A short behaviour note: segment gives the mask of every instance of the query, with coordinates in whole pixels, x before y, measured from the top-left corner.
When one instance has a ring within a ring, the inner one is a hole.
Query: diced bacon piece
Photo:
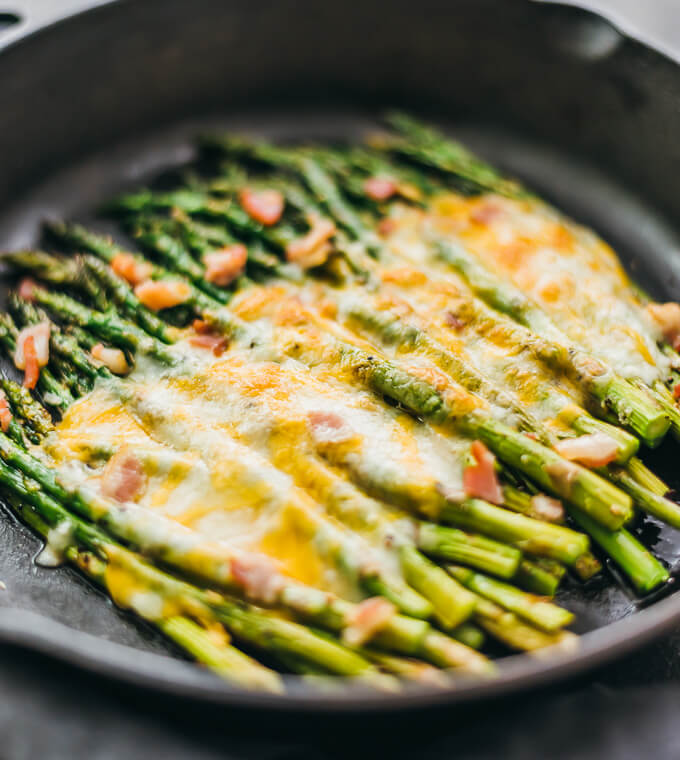
[[[128,372],[129,366],[123,351],[117,348],[108,347],[98,342],[91,350],[91,355],[107,367],[113,373],[119,375],[123,375]]]
[[[564,518],[564,509],[560,501],[544,494],[537,494],[531,497],[532,512],[539,518],[549,522],[561,522]]]
[[[313,411],[308,414],[308,418],[312,426],[316,428],[321,427],[338,430],[344,427],[345,423],[341,416],[333,412]]]
[[[189,299],[191,294],[191,289],[188,284],[177,280],[148,280],[136,286],[134,291],[136,295],[143,304],[154,311],[173,307],[183,303]]]
[[[465,323],[453,312],[449,310],[445,312],[444,317],[444,323],[449,327],[455,330],[459,330],[463,328]]]
[[[673,396],[673,397],[676,401],[680,399],[680,383],[677,383],[674,387],[672,392]]]
[[[232,283],[243,271],[246,264],[248,253],[244,244],[238,243],[204,255],[203,262],[206,268],[205,279],[221,287],[225,287]]]
[[[363,187],[364,191],[369,198],[375,201],[379,202],[387,200],[396,194],[398,190],[398,185],[393,179],[386,177],[375,176],[369,178],[364,182]]]
[[[114,256],[110,264],[113,271],[120,277],[126,280],[130,285],[134,286],[138,285],[152,277],[153,267],[151,263],[137,260],[132,254],[121,252]]]
[[[651,303],[647,305],[646,310],[648,314],[658,326],[665,337],[675,349],[677,343],[680,343],[680,304],[673,302],[666,303]]]
[[[333,412],[319,411],[313,411],[308,413],[307,417],[310,425],[312,434],[315,441],[320,444],[332,444],[345,442],[354,438],[356,434],[340,415]]]
[[[226,350],[228,346],[227,340],[222,336],[205,333],[191,336],[188,338],[190,345],[200,348],[211,350],[215,356],[221,356]]]
[[[331,237],[336,233],[336,227],[331,220],[316,216],[309,216],[310,229],[304,236],[289,243],[286,248],[286,258],[289,262],[297,264],[305,269],[321,265],[326,261],[332,249],[328,242]]]
[[[23,385],[29,389],[34,389],[39,378],[40,368],[35,347],[35,341],[33,336],[28,336],[23,345],[25,370]]]
[[[195,331],[200,334],[208,334],[212,332],[212,328],[209,323],[204,320],[200,319],[193,319],[192,326]]]
[[[255,600],[270,604],[275,601],[285,582],[271,560],[256,555],[242,554],[231,559],[231,571],[234,581],[243,588],[248,596]]]
[[[20,281],[17,291],[19,297],[27,301],[33,301],[34,297],[34,291],[37,286],[35,280],[29,277],[25,277]]]
[[[7,433],[13,417],[6,396],[0,391],[0,427],[3,433]]]
[[[495,219],[501,216],[504,212],[503,208],[495,200],[484,201],[473,210],[470,215],[470,219],[475,222],[482,225],[487,225]]]
[[[381,219],[377,226],[377,230],[378,234],[382,237],[387,237],[395,231],[398,227],[396,220],[390,217],[386,217]]]
[[[360,646],[371,639],[388,624],[396,613],[396,608],[392,603],[382,597],[372,597],[359,603],[352,611],[346,620],[347,624],[343,631],[343,641],[350,646]]]
[[[503,492],[498,480],[495,468],[495,457],[481,441],[475,440],[471,446],[471,452],[477,464],[466,466],[463,475],[463,485],[467,496],[483,499],[494,504],[501,504],[503,500]]]
[[[108,462],[103,472],[101,480],[101,489],[103,494],[119,502],[123,502],[136,500],[142,493],[146,484],[146,476],[141,462],[130,451],[120,450]]]
[[[39,367],[43,367],[47,365],[49,358],[50,324],[47,320],[24,328],[18,333],[14,357],[14,364],[19,369],[26,369],[25,348],[26,342],[30,337],[33,342],[33,350]]]
[[[588,467],[599,467],[604,466],[615,460],[618,452],[618,444],[614,439],[603,433],[594,433],[573,438],[564,439],[555,444],[554,449],[564,458],[571,461],[576,461]]]
[[[283,213],[285,204],[284,196],[278,191],[273,189],[259,190],[245,189],[240,194],[239,199],[241,205],[251,218],[267,227],[276,224],[280,219]]]

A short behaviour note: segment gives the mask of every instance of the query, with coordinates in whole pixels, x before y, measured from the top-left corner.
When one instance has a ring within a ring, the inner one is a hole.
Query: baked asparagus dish
[[[680,510],[662,479],[644,463],[644,451],[680,434],[680,304],[652,302],[630,279],[608,244],[437,131],[402,114],[389,114],[386,129],[362,142],[282,145],[223,134],[201,136],[194,160],[147,188],[115,197],[101,212],[120,226],[115,239],[71,221],[46,221],[41,249],[6,252],[1,260],[17,276],[0,323],[0,344],[10,363],[0,380],[0,484],[4,503],[45,540],[39,563],[74,565],[122,607],[154,627],[198,663],[242,688],[285,691],[285,674],[298,674],[313,682],[337,675],[390,691],[410,681],[444,684],[463,676],[492,677],[502,654],[577,648],[573,613],[554,599],[561,583],[583,584],[612,566],[633,595],[643,597],[668,583],[669,570],[640,539],[637,525],[649,519],[680,529]]]

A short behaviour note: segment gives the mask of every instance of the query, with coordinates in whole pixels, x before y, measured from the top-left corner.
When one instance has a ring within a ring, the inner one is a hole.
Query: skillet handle
[[[626,38],[631,38],[658,51],[680,63],[680,29],[677,24],[677,0],[657,0],[653,3],[633,2],[623,3],[619,0],[531,0],[542,8],[546,25],[543,31],[566,53],[585,60],[595,61],[613,54]]]
[[[0,50],[18,40],[56,22],[90,9],[113,2],[115,0],[0,0]]]

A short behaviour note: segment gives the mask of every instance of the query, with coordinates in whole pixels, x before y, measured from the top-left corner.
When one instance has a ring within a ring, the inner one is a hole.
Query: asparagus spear
[[[75,378],[75,387],[78,391],[78,395],[82,395],[91,389],[94,382],[98,377],[110,377],[110,372],[103,366],[99,368],[94,367],[89,358],[71,337],[63,334],[56,325],[50,322],[50,361],[55,363],[63,375],[67,374]],[[46,314],[29,302],[22,299],[15,293],[9,293],[8,302],[10,311],[21,326],[27,326],[49,320]]]
[[[38,387],[46,403],[55,409],[63,411],[75,400],[66,386],[57,379],[47,367],[43,367],[40,371],[38,382]],[[18,332],[15,324],[8,314],[1,314],[0,319],[0,344],[10,356],[14,354]]]
[[[378,136],[372,143],[376,146],[407,157],[416,163],[453,175],[461,181],[464,189],[476,192],[491,192],[513,198],[527,197],[529,193],[517,182],[503,177],[492,167],[482,161],[467,150],[463,145],[447,138],[442,138],[436,131],[422,125],[401,112],[393,112],[386,115],[387,123],[407,139],[394,138]]]
[[[42,405],[35,401],[28,390],[14,381],[0,374],[0,386],[9,400],[12,407],[27,423],[25,431],[27,436],[33,443],[37,443],[54,428],[51,416]]]
[[[638,592],[647,593],[668,580],[670,576],[668,572],[659,561],[626,530],[622,529],[611,531],[605,529],[579,510],[570,507],[570,514],[576,523],[587,532],[603,550],[607,553],[629,578]]]
[[[566,570],[563,564],[543,558],[535,560],[522,559],[513,579],[519,586],[533,593],[546,597],[553,597]],[[593,556],[586,553],[576,560],[577,564],[582,562],[584,556]]]
[[[471,590],[491,600],[545,631],[554,632],[568,625],[573,619],[573,614],[566,610],[542,599],[518,590],[510,585],[473,571],[456,565],[447,565],[447,571]]]

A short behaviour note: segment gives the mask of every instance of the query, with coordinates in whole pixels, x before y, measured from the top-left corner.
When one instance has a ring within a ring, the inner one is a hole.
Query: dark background
[[[680,630],[662,641],[578,681],[466,709],[454,708],[424,714],[332,720],[267,716],[196,708],[176,701],[160,702],[150,694],[125,689],[12,647],[0,647],[0,760],[100,759],[175,758],[293,759],[386,757],[433,758],[562,758],[632,760],[649,755],[659,760],[680,758]],[[583,4],[607,12],[627,30],[667,47],[680,48],[680,3],[676,0],[591,0]]]

